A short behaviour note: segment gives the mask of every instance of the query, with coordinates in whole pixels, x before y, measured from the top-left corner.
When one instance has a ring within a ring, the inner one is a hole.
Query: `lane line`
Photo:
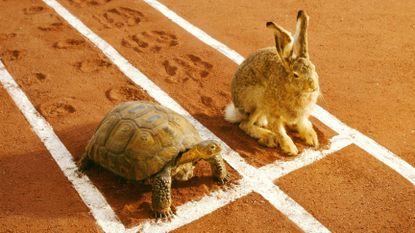
[[[153,0],[143,0],[148,4],[162,13],[162,14],[175,23],[203,42],[214,48],[221,53],[233,61],[238,64],[242,63],[245,59],[245,58],[234,50],[230,48],[221,42],[215,39],[205,32],[187,21],[181,17],[161,3],[157,1]]]
[[[108,57],[123,73],[135,83],[147,91],[147,93],[161,104],[186,117],[196,128],[200,132],[202,139],[214,139],[219,141],[223,148],[223,156],[230,166],[236,169],[244,179],[250,180],[252,186],[258,188],[263,185],[262,190],[267,190],[271,187],[277,188],[266,176],[258,173],[255,168],[247,164],[242,157],[232,149],[194,118],[176,102],[129,62],[117,51],[109,44],[97,35],[55,0],[42,0],[53,9],[73,27],[88,39]],[[330,231],[326,228],[296,202],[288,197],[285,193],[275,191],[275,196],[271,196],[261,191],[258,193],[263,195],[266,199],[302,229],[307,232],[328,232]],[[265,181],[258,181],[262,178]]]
[[[32,129],[40,139],[47,149],[64,174],[72,184],[75,189],[79,194],[84,203],[87,205],[96,221],[99,226],[106,232],[125,232],[125,227],[119,220],[105,199],[92,183],[86,175],[83,175],[77,172],[77,167],[70,153],[55,133],[51,126],[36,110],[28,98],[15,81],[6,69],[3,63],[0,60],[0,82],[9,94],[30,125]]]
[[[352,144],[354,142],[350,138],[342,135],[337,135],[330,139],[329,148],[321,151],[306,149],[305,148],[304,152],[299,155],[294,159],[289,161],[278,161],[278,160],[271,164],[266,165],[258,169],[262,172],[268,176],[272,180],[277,179],[305,166],[309,165],[319,160]]]
[[[407,162],[395,154],[372,139],[363,134],[357,130],[350,127],[343,123],[334,116],[319,106],[313,109],[312,115],[322,122],[335,131],[340,134],[349,136],[355,144],[364,150],[399,174],[406,179],[415,186],[415,168]]]
[[[312,115],[337,132],[345,133],[354,138],[356,144],[397,172],[405,178],[415,185],[415,168],[398,156],[368,137],[364,135],[356,130],[348,130],[352,129],[325,110],[317,105]],[[224,44],[218,41],[203,31],[181,17],[157,0],[143,0],[148,4],[171,20],[172,21],[193,35],[199,40],[215,49],[239,65],[244,59],[244,58],[234,50],[231,49]]]
[[[209,195],[204,197],[200,200],[196,201],[188,202],[176,208],[176,216],[170,221],[164,221],[159,223],[154,220],[150,220],[145,222],[140,226],[129,229],[128,232],[156,233],[167,232],[174,230],[182,226],[192,222],[234,201],[252,192],[252,187],[246,180],[242,179],[239,183],[233,186],[226,190],[219,190],[209,194]]]

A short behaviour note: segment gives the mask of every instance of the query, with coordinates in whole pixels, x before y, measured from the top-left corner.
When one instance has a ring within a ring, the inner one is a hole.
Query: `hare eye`
[[[294,72],[293,74],[295,78],[299,78],[299,77],[298,73]]]

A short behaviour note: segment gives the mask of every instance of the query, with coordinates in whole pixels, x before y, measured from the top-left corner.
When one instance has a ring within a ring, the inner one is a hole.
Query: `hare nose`
[[[318,85],[316,81],[315,80],[310,78],[308,81],[308,88],[314,91],[317,90],[317,85]]]

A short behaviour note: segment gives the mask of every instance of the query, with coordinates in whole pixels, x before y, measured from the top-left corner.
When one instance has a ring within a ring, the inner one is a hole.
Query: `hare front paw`
[[[312,129],[304,133],[304,135],[301,135],[304,139],[307,145],[312,146],[316,148],[319,146],[318,138],[316,132]]]
[[[260,137],[258,141],[260,145],[262,145],[268,147],[273,148],[277,147],[278,144],[277,140],[276,135],[272,133],[269,133],[265,134],[261,137]]]
[[[296,146],[292,140],[288,137],[284,138],[282,138],[280,144],[281,149],[286,153],[291,156],[294,156],[298,154],[298,150]]]

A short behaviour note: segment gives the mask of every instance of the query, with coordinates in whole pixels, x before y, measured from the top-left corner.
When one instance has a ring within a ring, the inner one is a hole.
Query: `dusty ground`
[[[415,3],[409,2],[355,2],[333,1],[329,3],[318,1],[312,3],[283,1],[276,5],[275,1],[262,1],[254,6],[248,1],[199,1],[197,5],[192,1],[177,1],[162,0],[172,9],[216,38],[245,56],[259,48],[272,45],[274,39],[264,26],[266,21],[273,20],[290,29],[294,28],[295,11],[300,8],[307,10],[310,16],[310,52],[321,78],[323,97],[318,103],[346,123],[373,138],[413,165],[415,161],[414,149],[415,127],[413,120],[415,82],[411,73],[415,53],[414,30]],[[40,0],[6,1],[0,1],[0,53],[2,61],[37,109],[51,125],[77,161],[102,117],[117,103],[127,100],[151,99],[143,90],[132,83],[96,48]],[[236,64],[192,36],[145,3],[133,0],[61,0],[60,2],[171,96],[197,119],[227,143],[251,164],[258,167],[280,160],[291,160],[277,150],[261,147],[234,125],[225,122],[222,116],[224,107],[230,100],[230,83]],[[338,232],[366,232],[371,231],[410,232],[415,230],[415,187],[387,167],[357,148],[348,147],[310,166],[288,175],[276,181],[278,185],[330,230]],[[0,88],[0,143],[0,232],[63,232],[100,231],[86,207],[49,155],[4,90]],[[298,232],[298,228],[258,194],[252,193],[176,231],[189,232],[196,228],[201,232]],[[88,175],[126,226],[133,226],[150,217],[150,196],[149,187],[123,180],[95,166]],[[186,183],[173,184],[173,203],[178,206],[190,200],[197,200],[221,187],[211,181],[209,167],[203,164],[197,169],[197,177]],[[334,133],[322,123],[312,119],[324,148]],[[235,182],[241,177],[230,167]]]

